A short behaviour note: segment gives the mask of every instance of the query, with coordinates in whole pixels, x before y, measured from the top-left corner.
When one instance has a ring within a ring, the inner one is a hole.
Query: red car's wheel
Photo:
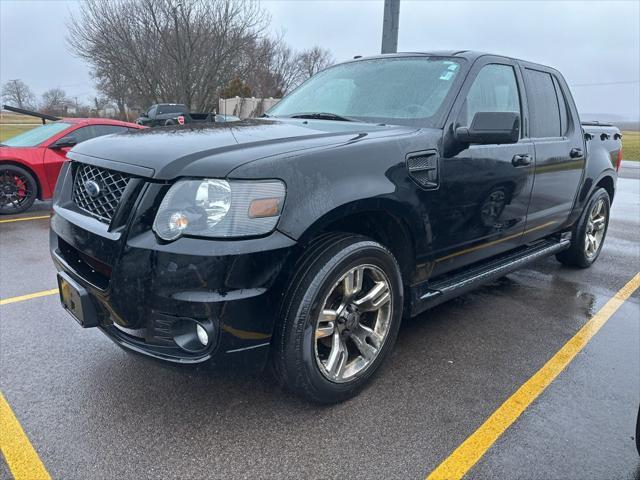
[[[37,194],[37,183],[30,173],[21,167],[13,165],[0,165],[0,214],[13,214],[22,212],[30,207],[35,201]]]

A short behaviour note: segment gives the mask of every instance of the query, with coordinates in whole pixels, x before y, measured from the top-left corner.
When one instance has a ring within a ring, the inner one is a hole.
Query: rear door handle
[[[570,158],[580,158],[583,156],[583,152],[582,149],[578,148],[572,148],[570,152]]]
[[[512,165],[516,167],[525,166],[527,166],[531,164],[532,160],[532,156],[528,154],[518,154],[513,157],[512,161]]]

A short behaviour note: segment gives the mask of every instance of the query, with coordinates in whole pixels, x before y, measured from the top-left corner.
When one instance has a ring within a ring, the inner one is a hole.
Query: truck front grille
[[[73,198],[74,203],[83,211],[105,223],[110,223],[116,211],[131,177],[121,173],[86,164],[76,163],[74,167]]]

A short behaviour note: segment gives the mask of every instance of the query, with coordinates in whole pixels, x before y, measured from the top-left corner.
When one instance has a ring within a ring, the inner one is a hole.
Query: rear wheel
[[[566,265],[586,268],[592,265],[598,257],[601,251],[605,239],[608,226],[610,209],[610,199],[608,193],[604,188],[599,188],[592,196],[574,230],[572,236],[571,245],[568,249],[557,254],[556,257],[560,262]]]
[[[20,213],[31,207],[37,196],[37,184],[33,176],[25,169],[15,165],[0,165],[0,214],[13,214]]]
[[[401,278],[399,268],[393,256],[385,247],[374,241],[360,236],[333,236],[310,249],[299,264],[284,302],[281,323],[275,337],[274,369],[279,380],[292,391],[314,402],[331,403],[342,401],[358,393],[379,367],[391,350],[397,334],[402,314],[403,298]]]

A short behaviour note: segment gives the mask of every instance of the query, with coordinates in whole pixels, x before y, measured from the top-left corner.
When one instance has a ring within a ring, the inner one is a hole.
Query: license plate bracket
[[[99,325],[99,320],[93,303],[87,290],[80,285],[67,274],[64,272],[59,272],[57,278],[59,289],[60,300],[64,309],[84,328],[95,327]]]

